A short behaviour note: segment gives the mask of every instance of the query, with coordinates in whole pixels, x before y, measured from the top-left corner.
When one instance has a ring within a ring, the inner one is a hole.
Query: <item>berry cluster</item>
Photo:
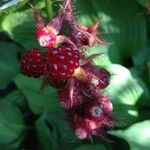
[[[112,128],[114,122],[114,118],[112,114],[112,105],[108,97],[103,95],[104,89],[109,85],[110,79],[110,73],[104,68],[98,68],[92,65],[91,61],[96,55],[86,58],[84,53],[87,48],[95,45],[96,44],[105,44],[105,42],[101,40],[97,37],[97,30],[99,23],[97,22],[90,26],[85,26],[81,24],[77,23],[74,17],[72,7],[73,0],[64,0],[63,6],[58,15],[45,25],[44,21],[42,17],[38,11],[32,6],[35,16],[36,27],[35,36],[40,46],[45,48],[47,50],[43,53],[36,49],[30,50],[23,55],[21,59],[21,69],[23,74],[30,77],[37,77],[44,76],[44,81],[48,84],[55,87],[58,91],[58,93],[61,105],[65,108],[68,113],[68,117],[71,123],[76,135],[80,139],[90,139],[93,135],[103,137],[103,134],[108,130]],[[67,26],[69,30],[67,35],[61,35],[60,33],[63,26]]]

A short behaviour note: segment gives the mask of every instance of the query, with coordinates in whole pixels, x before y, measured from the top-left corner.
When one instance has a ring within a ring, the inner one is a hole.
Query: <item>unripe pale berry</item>
[[[55,30],[55,29],[52,28],[52,27],[46,26],[48,27],[37,28],[35,35],[37,40],[39,43],[41,47],[50,48],[48,47],[52,48],[50,47],[55,47],[56,45],[56,38],[57,34]]]

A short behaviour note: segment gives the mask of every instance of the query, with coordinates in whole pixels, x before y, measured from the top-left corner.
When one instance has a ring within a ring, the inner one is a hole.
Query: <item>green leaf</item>
[[[16,10],[17,9],[21,7],[29,1],[30,0],[8,0],[10,1],[1,0],[0,9],[0,15],[9,13]]]
[[[75,143],[76,142],[71,142],[75,139],[75,135],[73,133],[72,129],[71,129],[69,124],[65,120],[65,113],[60,109],[55,109],[55,110],[44,113],[42,115],[36,122],[36,128],[38,135],[40,141],[41,147],[42,150],[53,149],[51,150],[59,149],[61,149],[60,148],[65,150],[67,149],[71,149],[74,147]]]
[[[81,146],[74,149],[75,150],[106,150],[106,149],[103,145],[97,144],[87,144],[85,145],[81,145]]]
[[[21,91],[17,89],[15,90],[14,91],[10,93],[6,96],[4,98],[0,98],[0,100],[3,100],[15,105],[16,106],[20,107],[24,107],[25,104],[26,106],[26,102],[25,97],[21,92]]]
[[[67,115],[64,109],[56,109],[53,111],[51,111],[47,114],[49,122],[52,123],[53,127],[57,128],[58,131],[60,135],[61,140],[60,138],[60,140],[63,146],[64,145],[66,147],[70,146],[71,147],[75,144],[77,143],[78,145],[80,142],[76,137],[76,135],[75,135],[71,125],[69,122],[68,118],[67,120]],[[73,141],[75,142],[73,142],[72,144],[69,142]],[[77,140],[75,141],[74,140]]]
[[[140,100],[138,102],[138,106],[147,106],[145,107],[150,106],[149,101],[150,97],[150,93],[147,85],[142,79],[141,77],[140,79],[139,73],[139,69],[137,72],[136,68],[131,68],[130,70],[132,74],[133,77],[137,80],[138,84],[142,87],[143,91],[142,95],[140,96]]]
[[[148,0],[136,0],[140,5],[147,8],[147,6]]]
[[[8,146],[14,143],[19,138],[25,137],[24,136],[24,132],[25,128],[24,123],[20,110],[18,108],[11,104],[2,100],[0,102],[0,147],[2,147],[3,146],[1,145]]]
[[[79,12],[81,12],[78,18],[79,21],[82,22],[86,24],[90,24],[94,21],[98,19],[101,23],[101,28],[109,33],[104,36],[107,37],[108,43],[113,43],[108,46],[108,53],[112,62],[117,63],[123,63],[124,60],[135,53],[146,45],[146,20],[143,15],[138,15],[141,10],[137,3],[134,1],[128,0],[124,1],[112,0],[104,0],[106,1],[99,0],[95,1],[91,0],[87,0],[86,3],[86,8],[85,6],[85,2],[83,1],[78,0],[77,7]],[[98,18],[102,18],[101,20]]]
[[[141,109],[139,113],[140,117],[139,115],[140,121],[142,121],[146,120],[150,118],[150,110],[149,109],[145,109],[145,107],[142,108],[144,109]]]
[[[41,145],[41,149],[44,150],[53,149],[51,150],[58,149],[60,148],[58,142],[58,137],[56,129],[52,127],[50,128],[53,128],[52,131],[48,128],[47,124],[49,123],[50,124],[47,119],[47,116],[45,112],[36,122],[36,128],[39,140]]]
[[[57,94],[56,90],[50,87],[45,88],[44,90],[40,91],[40,87],[42,83],[42,80],[38,79],[30,78],[20,74],[14,79],[16,84],[18,87],[23,93],[26,96],[29,106],[33,112],[37,114],[42,113],[47,110],[54,110],[60,106],[59,103],[57,96]]]
[[[149,150],[150,146],[150,120],[145,120],[147,121],[140,122],[135,124],[131,126],[125,130],[112,131],[110,132],[111,134],[124,139],[128,142],[131,148],[131,150]]]
[[[136,106],[135,106],[136,104],[144,94],[144,90],[142,86],[139,84],[137,79],[132,76],[129,70],[124,67],[120,65],[111,65],[108,70],[112,73],[112,78],[111,76],[110,84],[106,90],[107,95],[109,95],[109,96],[112,101],[114,108],[115,115],[120,118],[124,120],[125,126],[128,125],[129,125],[137,121],[138,113]]]
[[[141,49],[138,53],[133,56],[133,62],[135,66],[143,68],[141,67],[145,67],[146,63],[147,60],[149,55],[150,55],[150,51],[148,49],[144,48],[145,49]]]
[[[18,139],[14,140],[12,143],[7,145],[8,144],[2,145],[0,145],[0,150],[17,150],[18,149],[20,145],[23,140],[23,138],[25,137],[22,136],[18,137]]]
[[[148,79],[150,85],[150,56],[147,61],[147,65],[148,75]]]
[[[107,93],[111,95],[112,100],[116,103],[131,105],[131,106],[136,104],[144,93],[143,87],[139,84],[139,80],[137,76],[134,75],[136,74],[130,74],[134,72],[133,71],[131,72],[126,68],[120,65],[116,64],[112,64],[108,69],[111,73],[112,74],[110,82],[110,84],[107,89]],[[118,98],[119,98],[119,101],[115,99]]]
[[[19,48],[18,46],[12,43],[8,42],[1,42],[0,47],[0,69],[1,67],[0,72],[0,89],[5,89],[14,76],[16,76],[18,74],[19,66],[17,59],[17,51]]]
[[[32,10],[28,10],[28,11],[12,13],[10,15],[6,16],[4,20],[3,21],[2,26],[3,30],[7,32],[10,37],[10,38],[14,40],[23,46],[27,50],[36,47],[38,48],[39,46],[38,44],[35,40],[34,29],[35,31],[35,24],[33,20],[33,14]],[[20,21],[15,21],[18,20]]]

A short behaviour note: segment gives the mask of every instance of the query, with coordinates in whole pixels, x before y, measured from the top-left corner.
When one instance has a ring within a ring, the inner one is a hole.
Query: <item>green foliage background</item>
[[[77,20],[85,24],[90,24],[98,19],[102,22],[99,31],[107,31],[107,34],[102,35],[102,38],[107,40],[108,44],[104,46],[95,46],[87,51],[88,56],[94,53],[99,53],[103,52],[103,54],[93,60],[94,65],[106,67],[112,73],[111,83],[105,92],[111,98],[114,108],[114,114],[121,120],[115,126],[115,130],[109,132],[108,137],[114,142],[106,142],[102,141],[98,138],[94,138],[93,143],[90,141],[81,141],[77,140],[69,124],[65,119],[65,112],[60,106],[56,90],[51,87],[46,87],[43,91],[39,91],[42,79],[34,79],[23,76],[20,72],[19,61],[21,55],[28,50],[35,47],[40,48],[34,37],[34,30],[35,26],[32,11],[28,3],[29,2],[39,9],[46,18],[46,10],[44,0],[13,0],[7,1],[1,0],[0,3],[0,150],[21,150],[25,149],[34,150],[55,150],[59,149],[66,150],[120,150],[149,150],[150,148],[150,17],[147,12],[147,0],[76,0],[74,7],[77,14]],[[55,0],[53,4],[54,13],[57,14],[58,7],[60,2]]]

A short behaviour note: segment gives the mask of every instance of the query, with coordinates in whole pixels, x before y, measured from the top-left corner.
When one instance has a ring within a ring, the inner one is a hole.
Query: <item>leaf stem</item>
[[[53,12],[52,3],[53,3],[52,0],[45,0],[45,3],[48,17],[50,20],[53,16]]]

